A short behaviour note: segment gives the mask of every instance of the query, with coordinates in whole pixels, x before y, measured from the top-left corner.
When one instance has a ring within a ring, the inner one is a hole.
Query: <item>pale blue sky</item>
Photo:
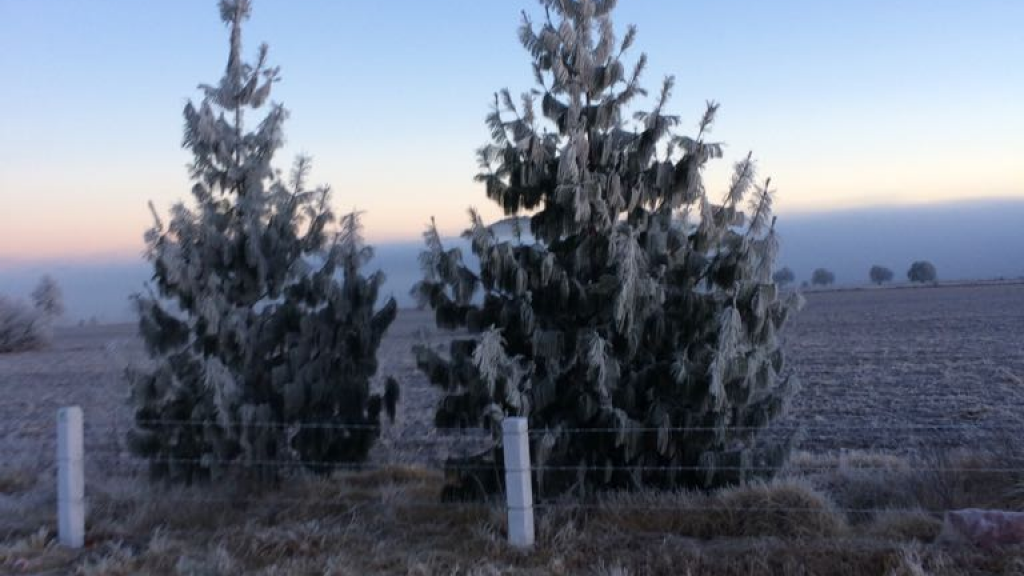
[[[655,90],[666,73],[679,79],[671,110],[692,126],[709,97],[723,104],[714,136],[728,143],[727,160],[708,172],[711,187],[724,184],[727,165],[751,148],[778,185],[780,213],[967,199],[1024,197],[1024,2],[1017,0],[888,0],[822,1],[621,0],[614,19],[620,32],[631,22],[640,28],[635,50],[649,53],[648,87]],[[147,199],[163,208],[188,195],[185,152],[181,150],[181,108],[198,83],[217,81],[225,61],[227,37],[212,0],[0,0],[0,201],[0,260],[138,254],[148,218]],[[494,91],[506,86],[516,93],[532,88],[529,59],[515,37],[521,9],[541,15],[534,0],[338,1],[255,0],[253,19],[244,34],[249,55],[265,40],[284,76],[274,95],[292,111],[280,167],[287,167],[295,151],[314,155],[316,180],[332,184],[338,209],[366,209],[367,235],[374,241],[416,238],[431,214],[451,233],[465,225],[464,209],[473,204],[496,216],[476,182],[474,149],[488,139],[483,119]]]

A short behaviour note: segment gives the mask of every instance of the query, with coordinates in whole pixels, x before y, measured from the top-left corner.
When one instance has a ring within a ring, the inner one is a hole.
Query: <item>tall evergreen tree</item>
[[[285,109],[279,104],[268,104],[271,88],[278,79],[278,68],[267,65],[267,45],[260,46],[255,64],[243,62],[241,31],[250,11],[250,0],[220,0],[220,17],[230,28],[230,49],[225,73],[217,85],[201,85],[203,101],[185,105],[184,146],[192,152],[193,206],[177,203],[166,226],[154,210],[155,225],[146,233],[147,257],[153,264],[155,291],[137,297],[141,329],[152,363],[129,371],[136,421],[131,437],[133,449],[150,460],[154,475],[188,481],[220,475],[242,465],[262,478],[275,473],[267,462],[301,460],[315,467],[364,459],[379,430],[379,415],[384,403],[393,417],[398,385],[389,380],[385,399],[370,393],[370,379],[377,370],[376,350],[397,309],[394,298],[375,311],[382,273],[360,274],[373,252],[361,239],[358,213],[336,219],[330,208],[330,189],[308,187],[309,159],[299,157],[288,179],[272,168],[273,156],[282,144]],[[248,115],[267,110],[256,122]]]
[[[667,77],[649,110],[629,112],[638,96],[646,94],[639,81],[647,59],[643,54],[630,70],[622,60],[637,35],[634,27],[617,43],[610,16],[614,0],[542,0],[546,19],[537,27],[525,14],[518,36],[532,58],[537,86],[516,102],[506,89],[498,93],[487,121],[493,141],[478,151],[487,196],[509,214],[530,214],[530,235],[500,239],[472,209],[466,234],[480,267],[467,266],[459,249],[446,249],[433,223],[425,233],[426,249],[420,257],[425,277],[412,291],[435,311],[439,327],[467,327],[476,337],[454,339],[447,358],[429,347],[416,348],[419,366],[445,392],[436,414],[437,425],[484,426],[496,431],[503,416],[521,415],[529,417],[538,488],[555,493],[572,487],[709,486],[729,483],[779,465],[786,452],[785,442],[766,443],[758,432],[781,413],[797,382],[781,376],[784,358],[776,335],[801,297],[781,301],[771,277],[778,243],[769,180],[755,185],[755,166],[750,154],[738,162],[729,189],[713,203],[700,177],[706,161],[723,156],[722,145],[707,140],[719,105],[709,102],[693,138],[674,134],[680,119],[665,112],[675,81]],[[499,448],[476,459],[500,465]]]

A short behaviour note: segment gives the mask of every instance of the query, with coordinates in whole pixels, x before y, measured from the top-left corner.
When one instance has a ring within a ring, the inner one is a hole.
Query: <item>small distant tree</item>
[[[134,451],[150,461],[153,476],[189,482],[245,470],[257,479],[273,478],[281,467],[271,463],[292,461],[326,473],[334,463],[364,460],[378,433],[382,408],[393,417],[398,385],[390,379],[383,397],[370,393],[370,379],[378,369],[376,351],[397,310],[394,298],[375,311],[382,273],[365,276],[360,272],[374,252],[362,242],[358,214],[352,213],[338,221],[330,209],[329,187],[307,188],[309,160],[299,158],[289,178],[282,177],[270,163],[282,144],[285,109],[276,103],[255,123],[248,117],[266,104],[279,70],[266,64],[267,48],[261,45],[256,63],[244,62],[241,53],[241,29],[250,12],[250,0],[221,0],[220,16],[230,28],[230,51],[224,76],[215,86],[204,85],[201,105],[186,104],[184,146],[192,153],[193,207],[177,204],[166,227],[154,209],[155,226],[146,233],[147,257],[153,265],[155,292],[137,297],[141,333],[153,362],[129,371],[136,422],[129,440]]]
[[[795,274],[789,267],[783,267],[783,268],[775,272],[772,277],[774,282],[780,286],[784,287],[794,282],[795,280]]]
[[[834,284],[835,280],[835,274],[828,270],[823,268],[818,268],[813,271],[811,279],[811,284],[817,286],[828,286]]]
[[[892,281],[894,275],[891,269],[878,265],[875,265],[870,268],[869,275],[871,282],[877,285]]]
[[[45,347],[50,342],[50,324],[47,317],[39,310],[30,306],[24,302],[0,296],[0,353],[21,352]]]
[[[49,318],[55,318],[61,316],[64,312],[64,308],[62,292],[56,281],[50,275],[44,275],[37,286],[32,293],[32,297],[36,308]]]
[[[907,276],[910,281],[916,283],[928,283],[937,281],[937,272],[935,267],[930,261],[915,261],[908,270]]]

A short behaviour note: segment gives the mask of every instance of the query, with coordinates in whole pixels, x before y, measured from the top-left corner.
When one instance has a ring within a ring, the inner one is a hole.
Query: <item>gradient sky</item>
[[[666,73],[678,76],[671,110],[693,126],[707,98],[723,104],[712,136],[727,143],[727,159],[707,171],[710,189],[724,188],[730,163],[752,149],[779,189],[780,214],[982,198],[1024,198],[1024,2],[1017,0],[885,0],[823,1],[621,0],[614,19],[620,32],[631,22],[640,28],[634,51],[649,55],[646,85],[654,91]],[[225,62],[228,33],[218,18],[214,0],[0,0],[0,262],[48,259],[88,259],[138,256],[149,219],[147,199],[163,209],[188,196],[187,153],[180,148],[183,106],[199,82],[216,82]],[[465,208],[476,204],[490,218],[498,215],[472,178],[476,171],[474,149],[488,140],[483,120],[494,91],[507,86],[514,94],[532,88],[529,57],[515,38],[521,10],[541,14],[534,0],[471,0],[313,1],[257,0],[245,35],[247,55],[265,40],[284,78],[273,94],[292,111],[278,165],[287,168],[294,153],[307,152],[315,159],[314,180],[333,185],[338,210],[364,209],[367,235],[375,243],[416,238],[432,214],[449,234],[465,226]]]

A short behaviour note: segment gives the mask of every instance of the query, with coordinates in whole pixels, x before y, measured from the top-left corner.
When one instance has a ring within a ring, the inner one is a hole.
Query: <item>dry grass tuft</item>
[[[755,482],[709,494],[694,492],[656,492],[616,493],[602,497],[586,521],[621,534],[638,533],[654,533],[699,538],[746,538],[766,536],[788,538],[820,538],[840,536],[846,532],[846,519],[829,499],[806,482],[796,479],[782,479],[770,482]],[[551,532],[551,528],[544,525],[544,531]]]
[[[59,547],[54,540],[54,536],[50,529],[44,527],[39,529],[27,536],[7,541],[0,541],[0,573],[37,573],[55,569],[66,566],[75,557],[74,553]]]
[[[223,546],[218,545],[208,549],[202,555],[184,555],[180,556],[174,566],[174,573],[186,576],[224,576],[241,573],[238,564]]]
[[[620,492],[603,495],[593,510],[581,510],[587,524],[595,524],[620,533],[660,533],[702,538],[709,530],[709,510],[712,506],[711,499],[703,493],[684,491],[672,492],[643,491],[639,492]],[[565,515],[573,510],[571,499],[555,504],[554,509]]]
[[[928,548],[918,544],[911,544],[899,548],[891,560],[885,576],[931,576],[935,575],[956,576],[965,576],[974,572],[959,566],[954,558],[941,549],[932,547]]]
[[[943,527],[943,522],[935,515],[922,510],[888,510],[877,512],[871,522],[865,526],[865,533],[881,540],[896,542],[914,541],[925,542],[934,542],[941,532]]]
[[[1024,478],[1021,459],[1004,455],[973,450],[955,450],[925,454],[919,458],[920,471],[913,482],[914,491],[918,504],[925,509],[938,510],[971,508],[1018,509],[1022,503],[1016,496],[1018,487]]]
[[[120,486],[113,489],[101,486],[93,487],[90,494],[91,508],[90,513],[92,534],[99,539],[114,538],[126,532],[133,535],[149,535],[160,529],[172,531],[191,530],[198,532],[213,530],[219,527],[244,524],[246,515],[240,507],[231,505],[233,496],[228,489],[166,488],[142,484],[142,487]]]
[[[967,508],[1019,509],[1024,505],[1024,480],[1022,462],[1013,456],[978,451],[955,450],[923,452],[909,455],[898,455],[863,452],[849,452],[836,456],[803,454],[796,458],[787,473],[791,476],[805,479],[818,489],[829,495],[836,505],[847,512],[848,519],[855,525],[871,523],[879,510],[890,511],[890,517],[899,510],[910,511],[911,515],[922,510],[937,514],[944,510]]]
[[[758,482],[722,491],[713,500],[713,507],[717,509],[711,512],[711,534],[730,537],[748,537],[769,536],[787,538],[823,538],[840,536],[846,532],[846,519],[827,496],[813,488],[809,483],[796,479],[785,479],[772,482]]]
[[[119,541],[105,543],[99,550],[95,550],[77,567],[75,574],[79,576],[131,576],[140,573],[142,568],[140,560],[134,551]]]
[[[850,521],[854,523],[869,521],[873,515],[872,510],[917,508],[919,504],[914,492],[915,472],[907,458],[893,455],[858,452],[845,452],[835,459],[835,467],[831,471],[817,474],[811,481],[832,497],[838,506],[848,511]]]

